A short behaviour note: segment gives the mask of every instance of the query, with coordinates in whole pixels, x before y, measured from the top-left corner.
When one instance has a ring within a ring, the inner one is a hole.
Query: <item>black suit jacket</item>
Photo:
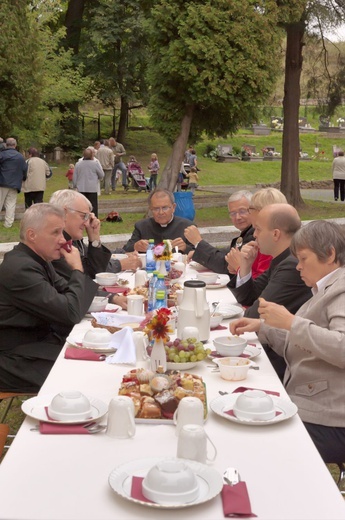
[[[228,283],[228,287],[233,293],[239,303],[248,307],[245,312],[245,316],[253,318],[258,318],[258,299],[260,296],[264,298],[268,301],[283,305],[294,315],[303,304],[312,297],[311,289],[307,287],[301,278],[299,273],[296,269],[297,259],[291,254],[289,249],[287,249],[274,259],[273,259],[268,270],[263,273],[254,280],[252,278],[242,285],[236,288],[236,277]]]
[[[236,241],[238,237],[236,237],[230,242],[230,247],[222,249],[217,249],[204,240],[201,240],[198,244],[193,255],[193,260],[213,271],[217,273],[230,275],[230,278],[236,276],[230,274],[227,268],[227,264],[225,257],[232,247],[236,247]],[[241,232],[240,236],[243,240],[243,245],[253,240],[254,227],[250,226],[250,227]]]

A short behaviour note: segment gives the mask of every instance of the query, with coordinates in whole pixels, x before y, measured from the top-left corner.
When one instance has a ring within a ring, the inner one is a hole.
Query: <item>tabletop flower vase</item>
[[[159,244],[154,247],[154,257],[156,261],[156,269],[162,274],[163,274],[165,277],[170,269],[170,262],[172,258],[172,246],[170,240],[165,240]]]
[[[165,372],[167,368],[166,354],[163,340],[161,339],[155,339],[153,345],[151,353],[151,369],[153,372],[157,372],[158,367],[162,367],[163,372]]]
[[[166,354],[164,345],[164,341],[169,341],[169,333],[172,333],[168,323],[171,317],[171,311],[167,308],[164,307],[157,310],[148,318],[143,322],[144,331],[148,334],[149,338],[153,340],[153,344],[150,358],[151,370],[155,372],[157,371],[158,367],[162,367],[161,369],[164,373],[167,368]]]

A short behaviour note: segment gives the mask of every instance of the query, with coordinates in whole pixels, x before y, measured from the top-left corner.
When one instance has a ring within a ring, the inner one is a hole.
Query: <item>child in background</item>
[[[189,174],[188,172],[187,175],[187,176],[189,180],[188,189],[190,189],[194,195],[195,190],[196,190],[198,185],[197,183],[199,179],[198,176],[196,167],[192,167]]]
[[[157,154],[153,153],[151,156],[151,161],[148,167],[150,173],[149,186],[150,191],[154,191],[152,190],[157,187],[157,183],[158,171],[160,167],[158,160]]]
[[[73,189],[73,178],[74,168],[74,164],[69,164],[69,168],[65,176],[68,178],[68,187],[69,189]]]

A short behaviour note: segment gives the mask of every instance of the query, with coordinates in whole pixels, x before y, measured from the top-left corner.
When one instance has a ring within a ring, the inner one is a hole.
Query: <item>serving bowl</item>
[[[214,314],[210,316],[210,328],[213,329],[217,328],[219,326],[223,319],[223,315],[220,313],[214,313]]]
[[[109,345],[111,338],[111,332],[104,328],[95,328],[87,331],[84,336],[82,343],[83,346],[89,348],[103,348]]]
[[[91,416],[92,412],[90,401],[85,395],[78,391],[63,391],[56,395],[48,406],[48,414],[51,419],[63,421],[80,420],[86,420]]]
[[[196,476],[192,469],[188,466],[184,460],[180,459],[167,459],[159,462],[152,467],[148,472],[142,483],[142,493],[148,499],[160,504],[165,504],[188,503],[194,501],[198,496],[199,492],[199,488]]]
[[[217,352],[222,356],[226,357],[233,356],[239,356],[243,353],[245,348],[247,345],[247,341],[243,338],[236,336],[221,336],[214,339],[213,342]]]
[[[94,297],[94,298],[88,310],[88,313],[95,312],[101,312],[105,310],[108,302],[108,298],[104,297],[101,297],[97,296],[99,297]]]
[[[271,396],[262,390],[247,390],[240,394],[236,400],[233,409],[234,414],[240,419],[255,421],[261,421],[270,420],[275,417],[275,407],[274,402]]]
[[[114,273],[106,272],[102,272],[104,273],[97,273],[95,279],[96,277],[96,281],[99,285],[106,286],[110,286],[114,285],[117,281],[118,279],[118,275]]]
[[[248,371],[253,362],[245,358],[233,357],[225,357],[218,359],[214,359],[214,362],[219,366],[220,372],[221,377],[226,380],[241,380],[246,379]]]
[[[218,274],[217,273],[209,272],[197,272],[197,279],[206,283],[206,285],[209,285],[216,284],[218,278]]]

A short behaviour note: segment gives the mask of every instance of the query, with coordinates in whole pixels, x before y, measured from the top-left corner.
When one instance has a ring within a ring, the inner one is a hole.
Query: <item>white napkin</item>
[[[136,316],[125,314],[113,314],[105,312],[101,312],[97,313],[90,313],[95,318],[98,323],[102,325],[118,327],[124,323],[134,323],[132,322],[138,323],[142,322],[145,318],[145,316]]]
[[[133,338],[133,332],[132,328],[128,327],[124,327],[123,329],[113,334],[110,342],[109,346],[117,349],[116,353],[111,355],[106,358],[106,363],[111,364],[125,364],[136,365],[136,349],[135,344]]]

